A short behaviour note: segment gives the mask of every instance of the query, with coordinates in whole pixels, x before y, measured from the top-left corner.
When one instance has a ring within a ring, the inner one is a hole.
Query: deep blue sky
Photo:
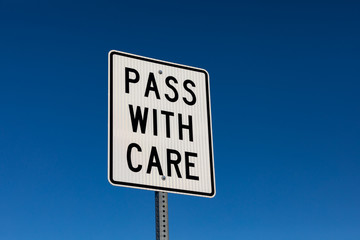
[[[360,240],[360,4],[355,1],[291,1],[278,2],[260,1],[242,2],[234,1],[46,1],[0,0],[0,240],[155,239],[154,192],[111,186],[107,179],[107,52],[113,49],[206,69],[210,75],[217,194],[214,199],[169,194],[170,239],[313,240],[325,239]]]

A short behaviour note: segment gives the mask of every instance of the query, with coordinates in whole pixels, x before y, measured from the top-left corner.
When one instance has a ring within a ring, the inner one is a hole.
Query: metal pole
[[[168,194],[164,192],[155,192],[155,201],[156,221],[156,240],[169,240],[169,234],[168,213]]]

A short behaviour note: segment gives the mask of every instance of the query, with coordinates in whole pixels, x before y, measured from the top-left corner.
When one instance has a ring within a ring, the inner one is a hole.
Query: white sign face
[[[110,183],[114,185],[199,196],[210,197],[215,196],[215,183],[213,155],[209,84],[208,74],[205,70],[143,57],[117,51],[109,51],[109,100],[108,159],[109,163],[108,176]]]

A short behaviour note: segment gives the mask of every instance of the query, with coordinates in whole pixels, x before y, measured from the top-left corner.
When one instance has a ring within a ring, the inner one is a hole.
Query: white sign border
[[[117,186],[122,186],[141,189],[148,190],[161,191],[165,192],[196,196],[207,197],[211,198],[215,196],[216,192],[215,183],[215,175],[213,155],[212,125],[211,112],[210,95],[209,76],[208,72],[204,69],[197,68],[189,66],[179,64],[146,57],[114,50],[110,50],[108,54],[108,180],[112,185]],[[120,182],[113,179],[113,111],[113,55],[119,55],[145,61],[193,71],[201,72],[205,74],[207,113],[209,141],[210,170],[211,180],[211,193],[205,192],[191,191],[187,190],[172,188],[161,187],[142,184],[138,184],[126,182]]]

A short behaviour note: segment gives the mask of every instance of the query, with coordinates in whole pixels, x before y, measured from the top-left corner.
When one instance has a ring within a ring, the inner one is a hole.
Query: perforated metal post
[[[156,221],[156,240],[169,240],[169,234],[168,213],[168,194],[164,192],[155,192],[155,201]]]

